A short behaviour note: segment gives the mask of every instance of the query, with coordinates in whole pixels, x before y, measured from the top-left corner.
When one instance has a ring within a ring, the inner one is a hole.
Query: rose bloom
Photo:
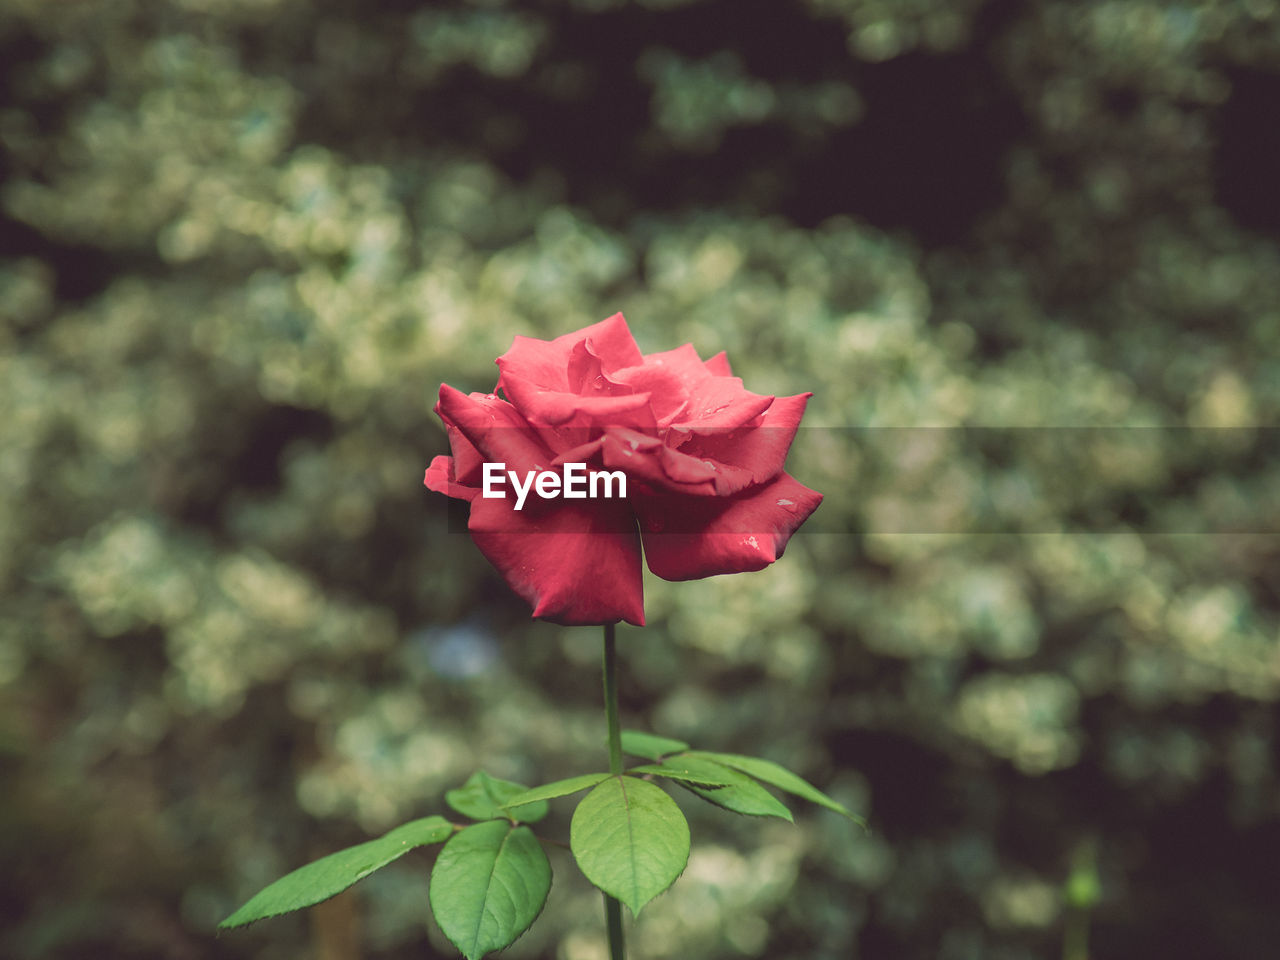
[[[781,556],[791,535],[817,507],[823,497],[784,472],[783,464],[811,393],[781,398],[750,393],[733,374],[723,352],[703,362],[691,344],[642,356],[621,313],[550,341],[519,336],[499,360],[498,394],[463,393],[443,384],[435,410],[444,423],[453,456],[435,456],[425,475],[427,488],[470,502],[469,531],[480,550],[533,609],[533,616],[563,624],[644,623],[641,554],[654,574],[671,581],[762,569]],[[503,463],[523,479],[528,471],[559,470],[564,463],[586,463],[586,469],[624,472],[627,498],[542,499],[532,489],[520,511],[509,478],[501,499],[482,497],[484,463]]]

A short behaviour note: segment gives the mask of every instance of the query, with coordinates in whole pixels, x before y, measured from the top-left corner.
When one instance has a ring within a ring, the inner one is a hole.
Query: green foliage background
[[[453,954],[426,915],[427,853],[413,852],[326,908],[214,939],[213,926],[256,889],[307,860],[432,812],[475,769],[538,784],[603,763],[597,631],[534,623],[420,480],[444,438],[430,411],[439,382],[487,391],[514,333],[551,337],[624,310],[643,349],[724,350],[753,391],[815,394],[791,471],[828,495],[814,524],[768,572],[646,589],[650,626],[621,632],[625,721],[709,748],[772,755],[871,819],[872,835],[811,807],[792,825],[732,818],[682,794],[695,842],[688,870],[630,937],[634,957],[1037,958],[1061,955],[1071,865],[1096,850],[1092,955],[1251,958],[1277,940],[1280,465],[1268,440],[1280,406],[1279,6],[1272,0],[898,0],[479,0],[433,3],[276,0],[0,0],[0,916],[0,953],[17,958],[416,957]],[[599,897],[558,851],[547,911],[511,957],[601,958]],[[568,814],[555,804],[540,832],[567,838]]]

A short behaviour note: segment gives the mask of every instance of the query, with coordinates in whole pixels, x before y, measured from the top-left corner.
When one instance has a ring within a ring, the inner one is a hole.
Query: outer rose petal
[[[456,481],[471,486],[476,486],[482,482],[483,457],[458,429],[446,421],[445,426],[446,433],[453,456],[452,475]]]
[[[451,445],[461,438],[472,446],[481,461],[508,463],[509,467],[522,471],[532,468],[545,468],[555,455],[543,442],[542,435],[535,431],[512,405],[492,395],[474,394],[466,395],[443,383],[435,410],[447,426],[453,427],[461,437],[456,437],[450,432]],[[461,451],[454,445],[455,454],[461,456]]]
[[[666,580],[684,580],[762,569],[781,556],[792,534],[820,504],[822,495],[802,485],[784,472],[773,481],[732,498],[653,496],[632,498],[640,519],[646,560],[652,572]]]
[[[527,501],[524,511],[515,511],[507,499],[473,498],[468,527],[477,546],[518,594],[533,606],[533,616],[566,625],[602,624],[624,620],[638,626],[644,626],[640,539],[625,501],[594,501],[587,505]]]
[[[452,498],[472,501],[482,492],[480,488],[467,486],[458,482],[454,475],[455,461],[452,457],[439,455],[434,457],[425,474],[424,485],[436,492],[443,493]]]

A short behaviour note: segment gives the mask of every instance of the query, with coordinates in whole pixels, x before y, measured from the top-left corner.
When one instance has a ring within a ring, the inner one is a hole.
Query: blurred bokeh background
[[[705,356],[723,349],[753,391],[815,394],[789,469],[828,496],[814,524],[768,572],[683,584],[647,580],[648,628],[620,630],[627,725],[782,760],[871,819],[870,835],[815,807],[798,809],[798,826],[737,819],[682,795],[695,837],[689,869],[631,933],[634,957],[907,958],[1264,957],[1279,943],[1280,462],[1268,432],[1280,405],[1280,6],[1273,0],[450,0],[0,0],[0,954],[20,960],[452,956],[425,905],[430,852],[408,856],[325,908],[214,938],[214,924],[264,883],[319,855],[429,812],[476,768],[532,784],[603,764],[597,631],[535,623],[420,480],[445,439],[430,410],[439,382],[488,391],[513,334],[551,337],[623,310],[647,352],[691,341]],[[601,905],[563,850],[551,852],[556,881],[545,914],[510,957],[602,959]],[[543,832],[567,837],[567,802],[559,803]]]

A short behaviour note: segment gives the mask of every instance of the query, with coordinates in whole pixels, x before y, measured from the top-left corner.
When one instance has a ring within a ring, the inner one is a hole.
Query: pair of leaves
[[[459,829],[438,815],[412,821],[379,838],[330,855],[296,870],[261,891],[219,925],[224,930],[320,903],[416,847],[447,840],[432,871],[429,894],[432,909],[443,932],[469,960],[509,945],[530,927],[543,908],[551,885],[551,867],[538,839],[524,823],[540,820],[547,812],[546,802],[527,803],[515,814],[502,808],[507,799],[529,791],[523,785],[501,780],[479,771],[458,789],[446,792],[446,802],[456,811],[481,822]]]
[[[642,766],[631,771],[665,776],[678,781],[703,798],[726,809],[747,815],[772,816],[794,822],[789,810],[755,781],[759,780],[840,814],[865,827],[866,821],[789,770],[769,760],[735,754],[691,750],[685,742],[634,731],[623,731],[622,748],[629,754],[659,762],[654,766]]]

